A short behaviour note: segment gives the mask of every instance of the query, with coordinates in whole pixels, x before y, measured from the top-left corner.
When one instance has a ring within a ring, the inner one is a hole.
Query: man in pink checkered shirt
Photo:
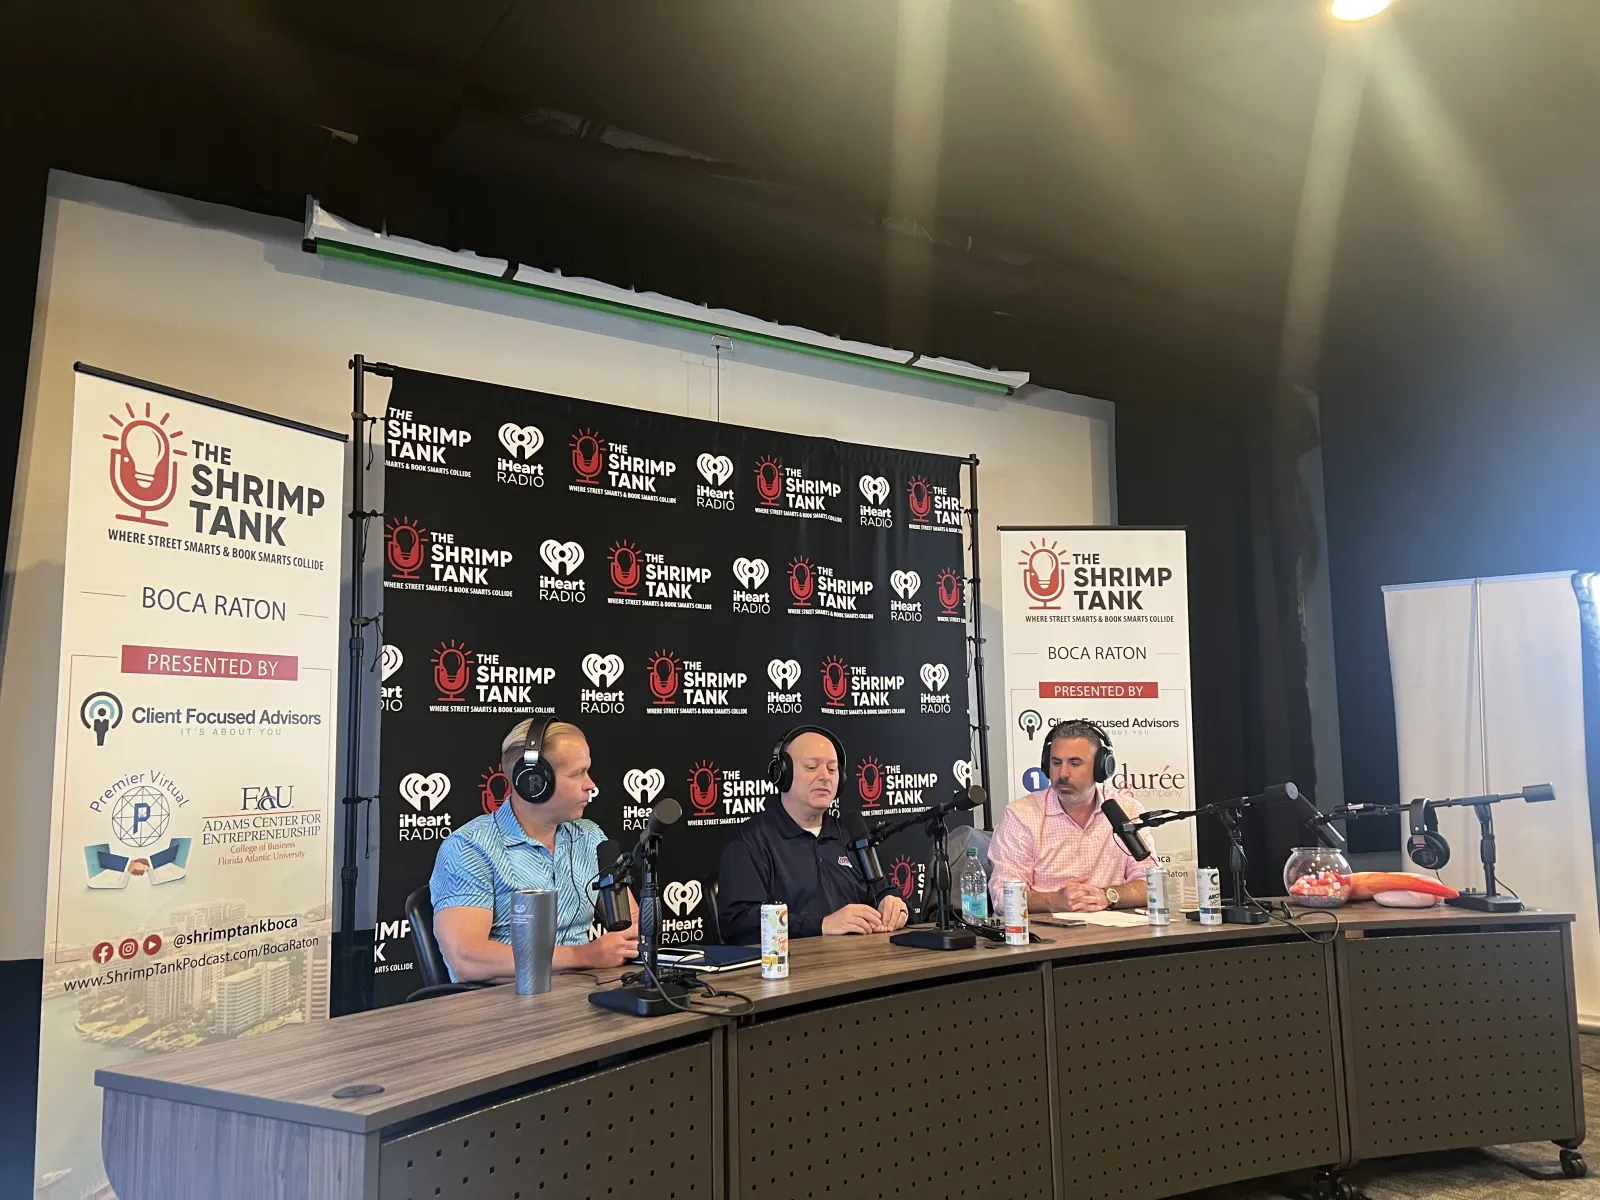
[[[1108,793],[1095,779],[1095,757],[1107,746],[1098,727],[1086,721],[1068,721],[1055,726],[1048,735],[1045,763],[1052,786],[1013,801],[1004,812],[989,844],[991,899],[997,913],[1003,905],[1003,887],[1006,879],[1021,879],[1027,887],[1029,911],[1095,911],[1111,908],[1136,908],[1144,905],[1147,891],[1142,871],[1149,862],[1136,862],[1119,840],[1100,808]],[[1137,801],[1119,796],[1118,801],[1130,819],[1143,812]],[[1148,832],[1139,834],[1149,843]]]

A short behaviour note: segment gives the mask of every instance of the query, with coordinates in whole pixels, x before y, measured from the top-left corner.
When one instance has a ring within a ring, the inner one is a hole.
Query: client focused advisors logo
[[[732,568],[735,580],[739,586],[732,592],[732,608],[735,613],[766,614],[771,612],[771,593],[762,589],[769,576],[769,566],[765,559],[739,557],[734,560]]]
[[[595,430],[579,430],[572,440],[572,463],[576,479],[568,488],[574,492],[672,504],[677,502],[676,496],[666,494],[666,485],[677,472],[678,466],[675,461],[633,452],[628,445],[614,442],[607,443]]]
[[[863,757],[856,768],[857,791],[863,809],[877,809],[883,801],[884,781],[882,765],[875,756],[868,755]]]
[[[681,661],[671,650],[659,650],[648,660],[648,675],[653,704],[645,711],[656,714],[745,715],[748,711],[741,691],[749,681],[747,673],[736,671],[715,671],[707,669],[701,661]]]
[[[769,714],[800,714],[803,710],[802,694],[796,688],[802,673],[802,667],[798,660],[774,658],[768,662],[767,673],[775,689],[767,693],[767,710]]]
[[[461,701],[472,682],[472,669],[475,661],[473,653],[466,645],[451,640],[440,644],[431,657],[434,684],[438,692],[439,702],[452,703]]]
[[[419,581],[427,554],[428,530],[410,517],[402,516],[387,521],[385,531],[385,555],[395,581]]]
[[[951,696],[945,691],[950,675],[949,669],[945,663],[925,663],[921,665],[919,674],[924,690],[920,697],[920,711],[925,714],[943,714],[952,712]]]
[[[669,913],[661,922],[661,939],[664,944],[682,944],[704,942],[706,935],[704,916],[689,916],[700,904],[704,895],[702,884],[697,879],[685,882],[671,881],[662,890],[662,900]]]
[[[479,787],[480,801],[484,813],[492,815],[512,796],[513,784],[501,765],[497,764],[481,775]]]
[[[1067,584],[1065,565],[1066,555],[1061,551],[1057,542],[1053,540],[1046,542],[1030,542],[1028,550],[1020,561],[1022,587],[1032,602],[1028,607],[1032,610],[1057,610]]]
[[[404,664],[405,656],[398,646],[386,644],[381,647],[380,660],[381,667],[380,704],[381,710],[387,712],[398,712],[404,709],[403,685],[388,686],[387,681],[397,673]]]
[[[550,573],[541,573],[539,580],[539,599],[545,602],[581,604],[586,602],[586,584],[583,579],[573,577],[586,559],[584,548],[577,541],[549,538],[542,541],[539,549],[540,557]]]
[[[413,772],[402,777],[398,788],[401,798],[412,808],[412,812],[401,811],[398,820],[400,841],[436,841],[448,836],[451,828],[451,814],[434,812],[451,792],[451,780],[442,771],[428,774]]]
[[[785,467],[779,458],[768,456],[758,460],[755,469],[758,502],[754,510],[757,514],[774,515],[825,520],[842,524],[842,517],[830,509],[843,493],[843,487],[837,481],[821,479],[807,474],[802,468]]]
[[[950,623],[964,623],[965,617],[962,611],[962,579],[956,571],[947,568],[940,571],[936,581],[936,596],[940,606],[939,621]]]
[[[470,478],[472,471],[460,468],[460,454],[472,441],[472,433],[466,429],[435,425],[417,420],[411,411],[390,407],[385,420],[386,446],[386,466]]]
[[[914,570],[897,570],[891,572],[889,580],[893,595],[890,600],[889,616],[892,621],[919,622],[923,619],[923,605],[917,597],[922,585],[921,576]]]
[[[607,600],[612,604],[690,610],[710,610],[713,606],[702,596],[712,577],[712,569],[707,566],[675,564],[668,561],[664,555],[642,551],[632,541],[623,540],[614,544],[609,555],[610,571],[613,593]]]
[[[888,479],[883,476],[862,475],[858,481],[858,488],[865,502],[858,506],[858,524],[862,526],[888,529],[893,527],[893,510],[885,505],[891,488]]]
[[[178,466],[174,459],[188,454],[174,443],[184,431],[166,429],[171,413],[154,418],[151,402],[146,401],[141,417],[130,403],[124,403],[127,421],[110,412],[107,417],[118,429],[117,433],[102,433],[103,438],[114,443],[109,456],[109,476],[111,487],[118,498],[132,513],[114,513],[117,520],[166,527],[169,523],[149,515],[167,507],[176,494]]]
[[[113,693],[106,691],[97,691],[88,695],[80,706],[80,720],[84,727],[94,732],[97,746],[104,746],[107,733],[120,725],[124,712],[120,699]]]
[[[871,580],[846,578],[836,573],[833,568],[823,565],[813,565],[808,557],[800,556],[791,561],[788,571],[789,589],[793,603],[788,611],[793,615],[819,615],[850,619],[874,619],[870,608],[870,596],[875,586]]]
[[[642,770],[635,768],[627,771],[622,778],[623,790],[633,802],[623,806],[623,831],[643,830],[647,827],[656,798],[662,791],[665,785],[665,775],[658,767]]]
[[[496,481],[501,484],[526,488],[543,488],[545,481],[543,464],[532,462],[544,445],[544,435],[538,427],[532,425],[520,426],[513,422],[506,422],[498,431],[499,440],[509,457],[498,458],[496,464]]]
[[[619,715],[625,713],[625,693],[621,688],[611,689],[624,673],[624,662],[620,655],[589,653],[580,661],[583,672],[593,686],[579,690],[580,713]]]
[[[960,533],[962,524],[961,498],[942,485],[931,485],[920,475],[909,480],[907,499],[911,517],[909,529],[921,531]]]
[[[1036,734],[1043,726],[1043,719],[1041,714],[1036,710],[1030,708],[1022,711],[1018,716],[1018,726],[1027,736],[1029,743],[1033,742]]]
[[[764,779],[745,779],[737,770],[721,770],[713,763],[701,760],[691,769],[688,779],[691,810],[687,824],[693,826],[739,824],[752,815],[763,810],[767,797],[776,795],[776,788]]]
[[[849,664],[837,656],[831,656],[822,663],[823,686],[826,712],[847,715],[903,715],[905,711],[900,694],[906,683],[905,676],[875,673],[866,668]]]
[[[735,490],[727,485],[735,471],[732,459],[725,455],[713,455],[709,453],[701,453],[696,460],[697,469],[705,482],[696,486],[696,507],[732,512],[736,506]]]

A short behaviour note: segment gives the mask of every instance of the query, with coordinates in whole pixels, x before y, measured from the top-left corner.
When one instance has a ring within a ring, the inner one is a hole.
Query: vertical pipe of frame
[[[340,961],[339,1004],[336,1010],[343,1015],[363,1008],[355,936],[358,869],[355,845],[359,831],[358,809],[361,802],[361,731],[362,665],[364,654],[363,587],[365,532],[363,447],[365,443],[364,383],[367,366],[362,355],[354,355],[349,363],[353,374],[353,436],[351,440],[351,548],[349,667],[345,793],[342,798],[344,849],[340,878],[340,927],[344,952]]]
[[[985,828],[993,829],[990,794],[990,769],[987,737],[989,729],[986,712],[984,654],[984,640],[982,633],[981,577],[978,514],[978,489],[977,480],[979,461],[976,455],[969,455],[965,462],[969,472],[968,483],[969,506],[966,510],[970,525],[970,586],[968,599],[972,612],[970,637],[973,645],[973,674],[976,687],[976,729],[978,736],[978,761],[980,781],[986,796],[983,808]]]

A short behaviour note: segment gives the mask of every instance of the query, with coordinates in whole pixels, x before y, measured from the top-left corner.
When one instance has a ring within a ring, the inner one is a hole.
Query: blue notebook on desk
[[[660,965],[706,973],[717,973],[742,969],[758,965],[761,957],[758,948],[717,945],[690,945],[684,946],[662,947],[658,953]],[[633,964],[638,965],[639,961],[636,957]]]

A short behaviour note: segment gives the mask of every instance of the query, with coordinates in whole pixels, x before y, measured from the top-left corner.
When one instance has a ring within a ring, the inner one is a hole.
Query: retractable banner
[[[100,1152],[101,1102],[93,1072],[155,1053],[266,1033],[280,1026],[328,1016],[332,830],[336,753],[344,438],[81,366],[77,375],[71,452],[45,936],[36,1161],[38,1195],[109,1198]]]
[[[1107,785],[1116,795],[1134,798],[1145,810],[1194,807],[1190,661],[1185,531],[1175,529],[1043,527],[1003,527],[999,530],[1003,575],[1002,598],[1009,782],[1017,796],[1050,786],[1041,765],[1044,735],[1055,723],[1074,718],[1089,718],[1105,729],[1113,742],[1119,769]],[[1154,829],[1156,848],[1186,903],[1194,903],[1196,857],[1193,821],[1178,821]]]
[[[429,879],[441,840],[504,802],[511,786],[498,761],[503,736],[524,717],[552,715],[578,724],[589,739],[598,794],[585,815],[629,847],[661,799],[679,799],[685,815],[662,842],[663,941],[703,942],[722,845],[776,794],[765,775],[775,741],[802,723],[831,727],[848,751],[841,793],[870,819],[921,810],[971,784],[960,460],[802,437],[402,370],[396,371],[386,419],[380,870],[374,994],[378,1004],[398,1002],[420,985],[403,900]],[[885,845],[881,861],[908,899],[921,895],[927,840],[911,830]]]

